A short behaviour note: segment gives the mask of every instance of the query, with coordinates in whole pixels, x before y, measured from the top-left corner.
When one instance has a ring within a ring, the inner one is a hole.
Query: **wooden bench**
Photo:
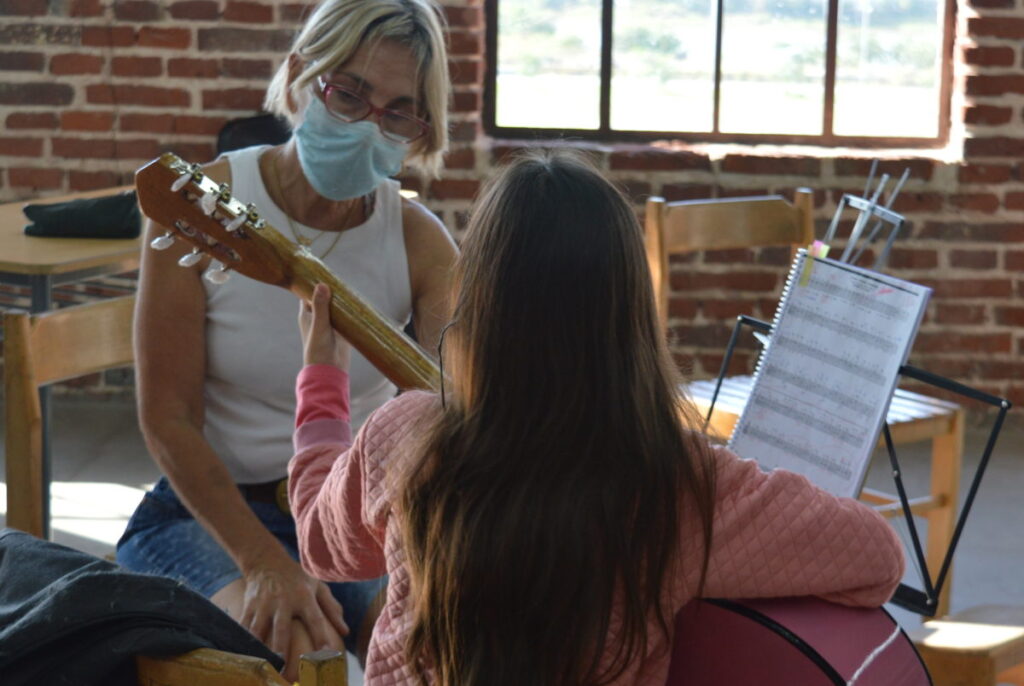
[[[910,635],[932,675],[934,686],[994,686],[998,684],[1011,684],[1024,686],[1024,607],[1012,607],[989,605],[970,609],[939,620],[927,621]]]

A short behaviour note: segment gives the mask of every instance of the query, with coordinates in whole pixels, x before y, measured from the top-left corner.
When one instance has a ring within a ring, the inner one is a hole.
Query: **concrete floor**
[[[123,401],[88,401],[60,398],[54,404],[53,441],[53,538],[58,542],[101,556],[110,553],[144,490],[158,477],[138,430],[133,404]],[[952,611],[990,603],[1024,605],[1024,423],[1014,418],[1002,432],[977,496],[955,558],[951,601]],[[909,496],[927,494],[928,445],[901,447],[899,452]],[[987,427],[973,426],[968,429],[961,491],[964,496],[987,438]],[[888,457],[877,454],[866,484],[872,487],[892,491]],[[897,608],[889,608],[906,629],[919,625],[921,617]],[[922,585],[912,563],[905,582],[920,589]],[[0,485],[0,525],[6,510],[6,484]],[[354,686],[363,684],[358,669],[354,667],[350,683]],[[908,543],[904,525],[896,525]]]

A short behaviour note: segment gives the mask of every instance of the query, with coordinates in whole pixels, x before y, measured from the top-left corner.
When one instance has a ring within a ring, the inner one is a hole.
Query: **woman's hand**
[[[299,314],[299,325],[303,340],[304,364],[331,364],[347,372],[349,366],[350,352],[350,344],[332,329],[328,307],[331,295],[327,286],[321,283],[315,287],[311,303],[301,302]]]
[[[286,658],[285,674],[294,680],[297,676],[297,656],[303,653],[324,648],[346,651],[342,638],[350,632],[344,621],[342,609],[326,584],[307,575],[297,563],[285,556],[275,557],[245,572],[244,576],[245,588],[240,623],[275,652]]]

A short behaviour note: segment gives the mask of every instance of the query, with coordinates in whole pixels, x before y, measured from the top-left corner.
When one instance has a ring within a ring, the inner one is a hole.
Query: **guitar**
[[[912,642],[884,609],[851,608],[810,597],[798,598],[743,600],[694,600],[678,613],[667,686],[743,686],[750,684],[771,686],[931,686],[931,679]]]
[[[195,263],[206,253],[223,265],[220,271],[207,272],[212,281],[224,280],[232,270],[262,282],[287,289],[308,302],[317,283],[325,283],[331,290],[330,316],[333,328],[346,338],[371,363],[401,389],[438,389],[441,377],[435,362],[394,323],[382,315],[358,293],[346,285],[307,249],[296,245],[260,217],[257,209],[234,198],[228,184],[218,184],[204,175],[199,165],[187,163],[172,153],[166,153],[135,172],[135,183],[141,211],[156,223],[168,229],[168,233],[151,242],[154,249],[168,248],[176,238],[193,245],[193,253],[182,258],[181,264]]]

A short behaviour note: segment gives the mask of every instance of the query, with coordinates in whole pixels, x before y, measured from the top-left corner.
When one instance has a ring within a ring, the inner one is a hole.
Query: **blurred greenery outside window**
[[[875,141],[917,139],[922,146],[942,144],[946,132],[939,119],[948,117],[949,39],[948,0],[837,0],[831,118],[827,116],[828,0],[721,0],[721,64],[716,71],[719,0],[490,0],[490,46],[496,46],[495,72],[488,84],[495,133],[515,135],[516,130],[565,131],[614,138],[616,134],[674,134],[695,140],[723,140],[753,137],[789,142],[856,144],[858,139]],[[602,19],[611,12],[611,62],[606,122],[601,122],[601,83]],[[717,126],[715,112],[715,71],[719,74]]]

